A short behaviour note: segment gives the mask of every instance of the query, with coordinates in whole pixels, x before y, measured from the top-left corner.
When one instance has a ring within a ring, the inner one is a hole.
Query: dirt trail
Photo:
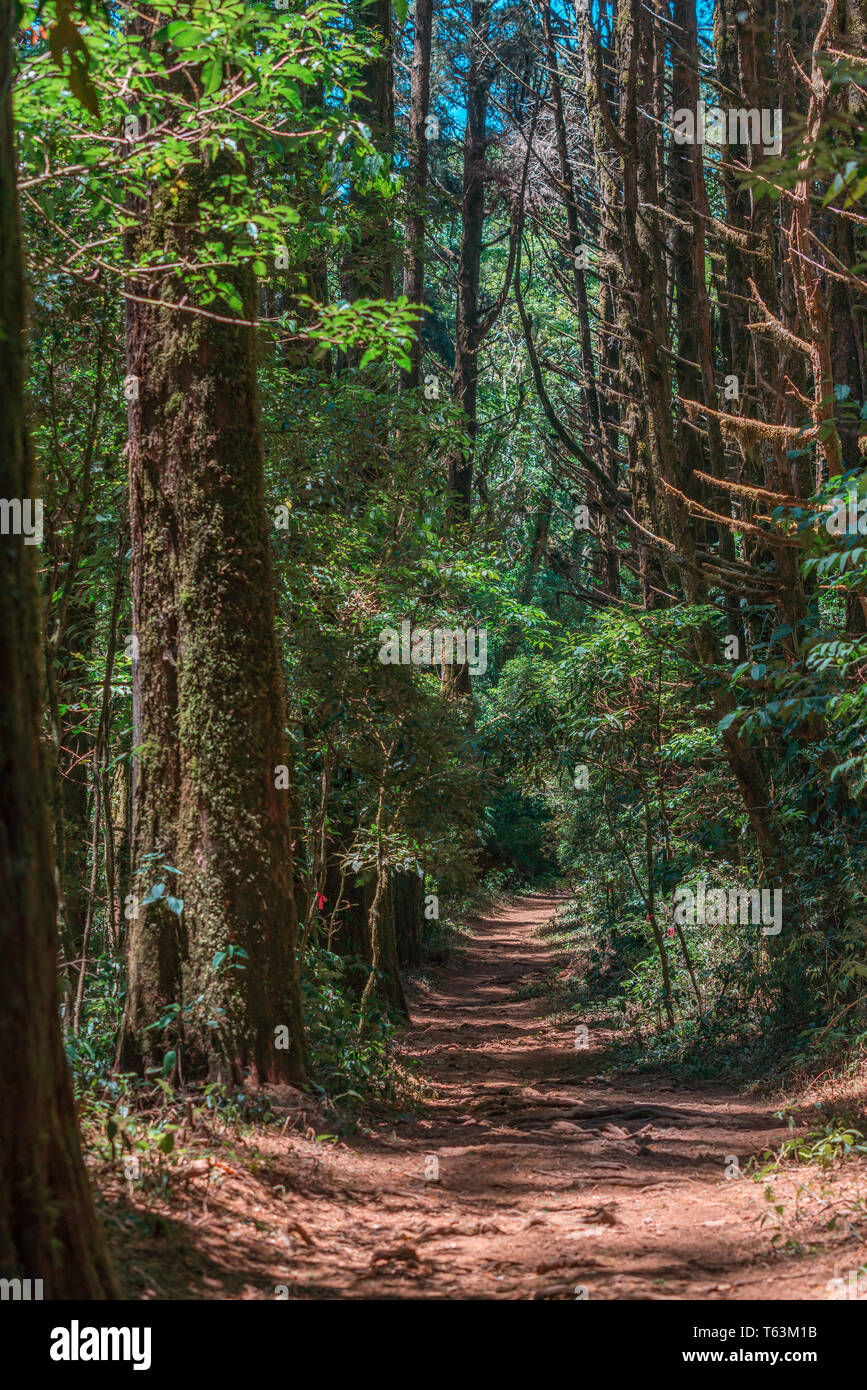
[[[203,1208],[201,1189],[191,1179],[189,1211],[164,1207],[162,1256],[124,1222],[123,1262],[143,1297],[274,1298],[574,1299],[579,1286],[593,1299],[825,1299],[827,1279],[853,1262],[844,1242],[793,1259],[772,1251],[773,1226],[758,1226],[767,1205],[760,1185],[749,1178],[725,1180],[727,1156],[744,1161],[782,1135],[771,1105],[742,1098],[719,1085],[684,1091],[663,1074],[608,1085],[595,1078],[606,1036],[590,1027],[590,1050],[575,1050],[573,1028],[553,1026],[544,1016],[544,999],[515,997],[520,986],[547,978],[557,953],[540,931],[564,899],[536,895],[474,922],[472,939],[445,968],[432,970],[434,989],[415,999],[407,1047],[434,1088],[421,1116],[335,1145],[291,1132],[256,1141],[269,1162],[253,1174],[246,1163],[226,1164],[225,1179]]]

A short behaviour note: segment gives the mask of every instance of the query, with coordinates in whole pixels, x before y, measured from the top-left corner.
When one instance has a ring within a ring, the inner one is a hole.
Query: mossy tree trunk
[[[204,1071],[221,1079],[301,1082],[304,1077],[304,1041],[298,977],[291,806],[285,733],[284,678],[275,629],[275,596],[266,516],[254,329],[173,308],[185,291],[171,273],[153,276],[147,297],[163,304],[127,302],[127,372],[135,378],[129,410],[133,628],[138,647],[134,676],[139,759],[135,778],[133,828],[138,914],[131,923],[125,1054],[140,1065],[158,1065],[177,1044],[183,1079]],[[200,202],[211,182],[230,171],[221,158],[199,173],[176,204],[162,185],[153,187],[127,251],[133,260],[155,251],[174,263],[199,250]],[[255,318],[256,286],[252,274],[240,269],[231,273],[243,304],[242,320]],[[170,1011],[177,1021],[168,1031],[151,1026]],[[157,882],[168,886],[157,902],[143,903]],[[184,902],[180,914],[164,905],[169,895]],[[217,300],[208,311],[227,317],[231,310]]]
[[[0,938],[5,988],[0,1030],[0,1277],[44,1280],[43,1296],[53,1299],[99,1299],[118,1296],[80,1154],[73,1096],[61,1039],[57,992],[56,897],[52,841],[48,810],[49,788],[40,730],[44,667],[41,651],[39,601],[34,552],[21,535],[0,535]],[[0,0],[0,407],[0,497],[34,498],[34,468],[23,408],[25,353],[25,292],[16,190],[11,96],[13,35],[17,25],[16,6],[9,0]]]

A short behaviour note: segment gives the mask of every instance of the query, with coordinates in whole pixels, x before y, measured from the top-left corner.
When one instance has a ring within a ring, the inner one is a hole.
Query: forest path
[[[173,1275],[167,1276],[165,1243],[158,1262],[127,1233],[122,1260],[145,1283],[137,1297],[344,1299],[574,1299],[579,1285],[591,1299],[827,1299],[826,1280],[847,1264],[845,1247],[787,1257],[771,1247],[775,1226],[758,1224],[767,1207],[760,1182],[723,1176],[729,1154],[744,1162],[783,1135],[772,1105],[739,1096],[721,1084],[686,1090],[663,1072],[606,1084],[597,1075],[607,1035],[590,1025],[590,1049],[575,1050],[574,1026],[558,1025],[545,1016],[545,997],[519,997],[519,987],[547,979],[559,953],[543,929],[566,899],[550,895],[526,897],[471,923],[473,934],[444,968],[432,969],[433,988],[416,992],[405,1047],[432,1086],[420,1114],[335,1144],[294,1130],[265,1132],[254,1140],[260,1161],[251,1166],[237,1145],[217,1192],[189,1192],[196,1207],[180,1217],[176,1198],[166,1211],[179,1247]],[[185,1293],[167,1288],[167,1277],[185,1286]]]

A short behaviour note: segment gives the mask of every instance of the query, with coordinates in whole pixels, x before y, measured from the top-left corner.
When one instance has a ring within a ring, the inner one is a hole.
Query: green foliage
[[[827,1169],[845,1160],[867,1155],[867,1144],[861,1131],[840,1117],[828,1117],[819,1127],[801,1135],[794,1135],[773,1152],[767,1152],[757,1160],[757,1177],[762,1178],[779,1171],[783,1164],[794,1162],[805,1165],[817,1165],[822,1169]]]
[[[376,1005],[360,1017],[352,972],[364,971],[363,964],[337,955],[321,947],[313,947],[307,954],[303,976],[303,990],[311,1059],[316,1079],[312,1087],[331,1110],[337,1109],[341,1124],[351,1126],[364,1116],[385,1109],[405,1108],[418,1088],[407,1060],[400,1061],[395,1052],[395,1029]]]
[[[553,454],[549,420],[527,383],[523,322],[511,295],[480,346],[472,518],[456,521],[446,487],[447,459],[467,444],[462,406],[448,398],[456,335],[454,282],[461,240],[464,51],[443,41],[435,101],[446,138],[430,143],[425,310],[374,294],[343,298],[358,248],[399,268],[404,148],[381,148],[360,113],[379,39],[335,0],[277,8],[231,0],[155,0],[148,17],[46,0],[47,35],[18,48],[15,100],[24,232],[32,281],[30,415],[45,481],[47,666],[56,686],[50,738],[59,748],[74,716],[85,760],[98,734],[118,545],[125,560],[123,295],[155,292],[184,313],[217,314],[230,330],[255,301],[266,476],[286,683],[304,995],[314,1082],[327,1102],[356,1117],[409,1091],[387,1018],[358,1008],[363,972],[346,939],[353,906],[395,870],[417,874],[443,898],[443,932],[483,879],[491,892],[561,877],[576,891],[572,944],[585,972],[580,986],[568,966],[554,991],[565,1012],[596,1004],[619,1029],[633,1062],[679,1059],[704,1070],[803,1057],[852,1041],[866,972],[863,801],[867,780],[867,640],[844,612],[867,588],[867,547],[861,534],[832,534],[824,524],[840,495],[867,496],[867,472],[852,470],[732,537],[734,561],[778,584],[760,543],[762,528],[801,540],[807,616],[789,625],[770,600],[710,585],[701,607],[660,595],[666,606],[644,612],[635,535],[615,520],[621,579],[612,603],[599,602],[600,529],[576,530],[573,508],[588,495],[580,467]],[[522,293],[549,388],[564,419],[582,418],[585,365],[564,265],[565,221],[541,181],[525,218]],[[752,172],[753,192],[776,199],[805,178],[829,213],[853,210],[865,191],[864,118],[851,96],[864,64],[840,55],[824,69],[832,94],[817,129],[795,132],[784,155]],[[79,1087],[106,1084],[124,996],[109,892],[94,901],[93,938],[80,1031],[67,1040]],[[748,884],[784,877],[787,927],[775,951],[735,927],[672,932],[672,895],[680,883]],[[507,281],[515,157],[508,119],[512,58],[494,77],[479,308],[483,318]],[[434,667],[382,665],[379,632],[401,624],[486,628],[490,668],[457,698]],[[817,448],[843,428],[864,445],[867,409],[839,382],[795,439],[787,460],[818,476]],[[763,858],[726,750],[737,736],[766,779],[777,862]],[[114,661],[107,714],[111,770],[124,772],[133,755],[132,665],[121,644]],[[175,870],[156,855],[137,887],[176,932],[187,924]],[[207,1000],[172,1003],[164,1018],[162,1082],[169,1086],[184,1062],[178,1027]],[[442,391],[404,390],[399,376],[420,317],[425,369]],[[699,658],[699,636],[720,648],[735,615],[746,640],[743,661]],[[500,17],[508,45],[523,52],[532,16],[512,6]],[[145,210],[156,202],[169,234],[131,249]],[[213,973],[245,969],[244,953],[227,941],[213,955]],[[102,885],[107,849],[80,855]],[[635,443],[624,418],[612,431],[615,454]],[[118,633],[132,629],[129,595],[123,588]],[[714,215],[725,216],[721,189],[709,187]],[[586,279],[594,319],[600,276]],[[227,1115],[238,1098],[209,1099]]]
[[[108,13],[89,8],[86,46],[71,18],[69,0],[46,0],[50,49],[58,62],[68,50],[71,64],[65,78],[44,62],[44,51],[24,55],[16,86],[22,177],[33,176],[38,191],[31,201],[40,256],[69,275],[90,275],[92,266],[119,291],[124,277],[147,289],[155,270],[171,272],[174,297],[231,316],[244,315],[235,272],[245,269],[268,276],[281,252],[292,265],[304,261],[312,239],[339,246],[343,218],[336,217],[347,177],[357,177],[375,155],[366,126],[349,114],[370,49],[345,29],[343,7],[328,0],[281,11],[236,0],[200,0],[179,5],[172,0],[155,0],[149,12],[172,18],[154,31],[149,23],[120,25]],[[305,331],[312,340],[343,345],[364,342],[366,361],[392,355],[402,365],[417,312],[405,301],[363,300],[354,305],[319,305],[299,291],[284,311],[273,316],[267,326],[276,337],[298,336],[298,313],[313,309],[313,320]],[[138,265],[129,264],[124,233],[135,228],[154,187],[160,185],[179,220],[191,214],[201,232],[172,251],[145,249]],[[221,169],[193,210],[190,200],[202,164]],[[323,170],[313,213],[311,167]],[[100,228],[92,249],[77,238],[93,226]],[[393,181],[381,175],[382,195],[390,193]],[[81,102],[93,119],[82,126]]]

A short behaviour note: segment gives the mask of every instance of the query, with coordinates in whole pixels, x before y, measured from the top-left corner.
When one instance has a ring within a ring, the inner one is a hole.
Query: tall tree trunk
[[[642,499],[642,510],[658,517],[653,528],[658,535],[662,524],[657,499],[665,483],[672,484],[676,476],[676,452],[671,407],[672,388],[668,341],[665,242],[659,222],[663,176],[656,127],[648,113],[652,110],[659,66],[663,59],[652,13],[638,0],[620,0],[616,23],[616,52],[620,83],[620,123],[617,142],[623,175],[622,236],[623,255],[622,312],[630,334],[628,390],[633,418],[629,472],[634,475],[633,496]],[[670,526],[679,562],[678,579],[688,600],[695,601],[695,538],[682,504],[672,495],[666,493]],[[651,604],[658,607],[661,597],[655,592]]]
[[[356,0],[352,6],[354,31],[369,36],[372,56],[358,78],[361,94],[352,103],[353,113],[368,125],[374,146],[390,170],[393,156],[394,136],[393,58],[391,32],[391,0],[373,0],[366,4]],[[360,230],[354,245],[344,258],[343,267],[344,292],[350,300],[366,297],[394,299],[394,231],[390,215],[377,189],[352,192]],[[364,348],[356,348],[350,356],[359,358]]]
[[[393,1014],[409,1020],[409,1012],[401,979],[393,909],[389,888],[390,873],[385,864],[384,839],[387,818],[386,811],[387,782],[390,761],[394,754],[395,744],[389,746],[381,745],[383,756],[381,780],[377,800],[377,812],[375,824],[376,844],[376,878],[374,891],[368,914],[368,922],[371,957],[369,974],[362,993],[362,1005],[371,1004],[377,997]]]
[[[566,125],[557,53],[552,27],[550,2],[542,7],[542,15],[561,183],[565,206],[569,252],[572,264],[575,307],[579,323],[584,394],[590,436],[589,451],[596,454],[600,468],[614,481],[616,477],[608,458],[608,434],[604,428],[593,351],[585,268],[579,262],[579,248],[583,244],[572,167],[569,156]],[[599,569],[600,585],[605,593],[616,596],[619,589],[619,565],[617,556],[615,526],[610,513],[605,513],[599,525],[602,559]],[[587,501],[598,504],[597,490],[590,484]]]
[[[74,595],[68,604],[64,631],[54,655],[48,650],[48,662],[55,661],[54,670],[49,666],[50,704],[56,744],[56,787],[53,806],[60,904],[63,932],[73,956],[78,956],[87,909],[86,885],[89,835],[88,800],[88,770],[94,735],[89,727],[90,692],[86,684],[89,674],[89,656],[93,644],[95,608],[82,597]],[[67,708],[60,714],[60,705]]]
[[[391,905],[399,964],[414,968],[421,966],[421,942],[423,903],[422,881],[417,873],[410,871],[395,871],[391,878]]]
[[[612,13],[614,47],[604,50],[590,14],[578,19],[584,57],[586,110],[594,149],[595,175],[599,184],[602,209],[601,226],[603,285],[600,319],[611,396],[624,402],[618,425],[625,441],[629,487],[632,497],[632,513],[637,524],[633,529],[644,607],[653,608],[665,603],[667,585],[659,548],[652,539],[667,534],[668,522],[652,456],[651,433],[646,394],[642,386],[641,365],[632,334],[623,332],[623,325],[635,321],[637,288],[629,253],[637,210],[637,189],[634,176],[637,127],[634,111],[638,37],[628,25],[627,0],[621,0]],[[617,179],[618,162],[632,173],[629,193],[624,189],[625,177]],[[606,68],[617,73],[617,91],[610,94]],[[613,458],[619,438],[612,426],[608,443]],[[646,277],[646,266],[641,266],[640,281]]]
[[[148,294],[163,305],[127,302],[127,371],[138,383],[129,410],[133,630],[139,648],[134,673],[140,754],[134,793],[135,894],[141,902],[129,934],[129,987],[125,1045],[133,1060],[157,1066],[167,1048],[180,1050],[184,1076],[205,1070],[221,1078],[300,1082],[304,1076],[304,1042],[298,975],[290,800],[285,745],[284,678],[275,629],[275,597],[266,521],[254,329],[168,308],[185,292],[173,274],[155,274]],[[153,186],[128,246],[130,257],[196,254],[201,201],[211,181],[232,172],[226,156],[194,176],[176,205],[162,186]],[[232,272],[246,320],[255,317],[256,287],[251,272]],[[177,1012],[177,1028],[166,1035],[152,1027],[168,1010]],[[167,886],[156,901],[146,902],[158,882]]]
[[[450,502],[456,517],[469,518],[472,496],[473,454],[477,425],[479,294],[483,225],[485,213],[486,151],[486,133],[490,78],[490,66],[487,46],[490,0],[473,0],[470,19],[469,64],[466,92],[467,119],[464,147],[461,235],[459,257],[453,383],[454,398],[463,413],[464,444],[451,452],[448,463]]]
[[[56,977],[56,897],[48,799],[48,779],[40,736],[44,675],[40,631],[39,602],[34,553],[21,534],[0,535],[0,935],[5,995],[0,1024],[0,1110],[4,1118],[0,1148],[0,1277],[44,1280],[43,1296],[52,1299],[104,1299],[118,1296],[83,1165],[71,1087],[60,1031]],[[33,500],[35,477],[23,405],[25,354],[25,284],[17,203],[11,94],[13,37],[19,14],[11,0],[0,0],[0,342],[0,496]]]
[[[415,0],[406,184],[408,201],[405,234],[403,293],[412,304],[422,305],[424,298],[424,238],[428,156],[427,120],[429,113],[433,0]],[[418,386],[422,351],[422,328],[420,323],[410,351],[410,370],[404,373],[404,385],[408,388]]]
[[[680,463],[693,468],[692,442],[683,433],[679,454],[671,418],[672,385],[667,337],[665,243],[655,210],[662,206],[662,170],[660,146],[648,115],[665,46],[655,29],[652,13],[637,0],[620,0],[615,19],[615,50],[619,103],[616,119],[608,107],[599,48],[592,41],[591,25],[585,22],[585,54],[594,78],[588,81],[588,106],[596,145],[611,144],[619,157],[624,180],[619,244],[609,258],[614,268],[615,298],[626,331],[622,348],[625,390],[629,400],[624,426],[628,441],[630,486],[636,520],[657,535],[665,534],[657,503],[658,494],[666,484],[670,524],[680,563],[684,595],[689,603],[706,603],[707,586],[696,555],[698,536],[681,487]],[[759,753],[729,727],[723,734],[723,743],[765,862],[776,862],[778,837],[771,813],[769,793]],[[676,247],[686,281],[678,317],[680,333],[700,359],[692,369],[695,389],[708,390],[708,337],[701,324],[704,263],[700,271],[694,246]],[[696,89],[689,75],[690,53],[687,12],[681,7],[682,28],[674,89],[685,96]],[[652,606],[659,602],[656,558],[639,544],[645,604]],[[704,623],[696,631],[696,652],[701,665],[714,666],[718,657],[714,631]],[[679,180],[687,180],[690,191],[676,190],[694,204],[704,190],[696,166],[672,165]],[[720,718],[735,708],[730,692],[716,688],[713,699]]]

